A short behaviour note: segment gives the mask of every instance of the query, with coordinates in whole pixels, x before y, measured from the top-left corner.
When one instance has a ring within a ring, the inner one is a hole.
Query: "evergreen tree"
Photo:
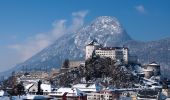
[[[39,79],[38,84],[38,90],[36,94],[39,95],[43,95],[43,93],[41,89],[41,85],[42,83]]]
[[[22,82],[18,84],[17,83],[16,89],[17,87],[17,93],[20,97],[20,95],[24,95],[25,93],[25,89]]]
[[[63,61],[63,66],[61,67],[65,68],[69,68],[69,59],[65,59],[64,63]]]

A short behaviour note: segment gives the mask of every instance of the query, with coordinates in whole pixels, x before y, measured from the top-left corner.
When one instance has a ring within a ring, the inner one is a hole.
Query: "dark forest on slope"
[[[72,85],[80,82],[82,78],[86,78],[85,79],[87,83],[96,82],[102,82],[107,86],[111,85],[117,88],[124,88],[133,87],[133,83],[134,84],[139,82],[138,78],[134,76],[128,68],[130,66],[125,64],[116,62],[113,60],[109,58],[101,58],[98,56],[96,57],[91,58],[93,59],[89,59],[86,61],[85,68],[84,66],[80,66],[78,69],[66,72],[58,77],[56,79],[55,77],[55,82],[61,86],[66,86],[68,87]]]

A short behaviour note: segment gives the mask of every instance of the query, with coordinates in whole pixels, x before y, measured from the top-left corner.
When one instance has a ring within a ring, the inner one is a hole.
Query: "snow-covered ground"
[[[23,100],[23,97],[21,96],[22,97],[16,96],[11,97],[12,98],[10,99],[10,97],[5,96],[2,97],[0,97],[0,100],[9,100],[13,99],[11,100]]]
[[[10,100],[10,98],[8,97],[0,97],[0,100]]]
[[[40,95],[42,96],[36,95],[28,95],[26,96],[19,96],[21,97],[17,96],[12,96],[11,99],[9,99],[11,98],[6,96],[0,97],[0,100],[17,100],[29,99],[33,100],[31,99],[40,99],[40,100],[45,98],[49,98],[46,96]],[[56,99],[51,99],[54,100]]]

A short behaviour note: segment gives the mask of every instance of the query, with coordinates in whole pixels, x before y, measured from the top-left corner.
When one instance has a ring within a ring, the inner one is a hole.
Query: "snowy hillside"
[[[59,67],[63,61],[67,58],[73,60],[79,59],[81,60],[85,59],[84,58],[85,51],[84,53],[85,45],[88,43],[92,40],[94,39],[98,40],[98,42],[106,46],[114,46],[119,45],[132,39],[127,35],[127,34],[125,30],[121,25],[116,18],[111,17],[107,16],[102,16],[97,18],[88,25],[84,27],[75,33],[69,34],[67,34],[63,36],[57,40],[50,46],[34,56],[19,66],[28,66],[28,67],[33,69],[41,67],[41,68],[46,67]]]
[[[92,40],[95,39],[101,44],[104,46],[121,46],[125,45],[128,46],[132,53],[138,55],[140,59],[141,62],[145,62],[147,63],[149,58],[155,58],[152,60],[155,60],[159,62],[157,63],[162,63],[166,65],[168,64],[170,53],[170,39],[161,40],[157,41],[149,42],[140,42],[132,40],[130,36],[126,33],[126,31],[121,24],[116,18],[107,16],[101,16],[92,21],[89,25],[83,27],[76,32],[70,34],[66,34],[57,40],[51,45],[40,52],[23,63],[16,66],[12,69],[9,71],[7,71],[8,73],[13,71],[14,70],[19,71],[17,70],[21,70],[23,66],[25,66],[29,69],[41,69],[46,68],[50,70],[51,67],[59,68],[63,61],[67,58],[71,60],[83,60],[85,52],[84,53],[85,45],[88,43]]]

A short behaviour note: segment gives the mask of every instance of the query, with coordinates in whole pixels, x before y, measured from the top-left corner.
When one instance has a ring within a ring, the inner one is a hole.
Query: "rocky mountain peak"
[[[102,30],[100,31],[104,30],[108,30],[112,31],[111,34],[115,34],[122,33],[124,31],[123,28],[120,23],[115,17],[105,16],[99,16],[101,17],[97,17],[93,22],[92,20],[91,26],[94,27],[95,30],[97,31],[98,30]]]
[[[121,26],[120,22],[114,17],[106,16],[101,16],[99,17],[98,17],[94,20],[88,25],[79,30],[75,35],[75,40],[74,42],[78,48],[82,48],[81,49],[85,47],[85,43],[86,44],[93,40],[94,39],[95,39],[101,44],[105,46],[117,46],[117,44],[120,44],[129,40],[131,40],[130,36],[126,33],[125,29]]]
[[[118,21],[117,22],[119,21],[114,17],[108,16],[100,16],[96,18],[93,22],[103,23],[104,24],[109,23],[114,21]]]

